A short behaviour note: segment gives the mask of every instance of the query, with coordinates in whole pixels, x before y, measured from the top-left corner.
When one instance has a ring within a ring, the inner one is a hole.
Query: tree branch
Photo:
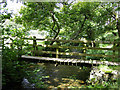
[[[60,27],[56,19],[55,18],[53,13],[51,12],[50,12],[52,16],[54,22],[56,23],[58,29],[57,33],[55,30],[56,34],[53,39],[56,39],[60,31]],[[56,41],[53,41],[49,44],[51,45]]]
[[[79,27],[79,31],[74,34],[73,36],[76,36],[72,38],[72,40],[76,39],[79,35],[81,33],[81,29],[82,29],[87,18],[85,14],[85,16],[84,20],[80,28]]]
[[[53,17],[52,18],[54,23],[53,24],[52,30],[56,33],[57,33],[54,29],[55,25],[55,21]]]

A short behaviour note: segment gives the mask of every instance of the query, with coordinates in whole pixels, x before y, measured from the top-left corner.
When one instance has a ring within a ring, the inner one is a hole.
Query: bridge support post
[[[59,58],[59,48],[56,48],[56,58]],[[56,46],[57,45],[60,43],[56,42]]]
[[[33,49],[34,47],[33,55],[35,55],[37,49],[38,50],[37,46],[36,37],[37,36],[33,36]]]
[[[83,53],[86,54],[86,49],[83,49]],[[87,59],[86,58],[86,56],[83,56],[83,60]],[[86,43],[84,43],[84,47],[86,47]]]
[[[58,58],[59,51],[57,47],[56,50],[56,58]]]

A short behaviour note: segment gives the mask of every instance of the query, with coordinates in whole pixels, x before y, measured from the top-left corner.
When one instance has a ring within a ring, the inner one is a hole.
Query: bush
[[[16,84],[20,84],[25,74],[24,70],[25,66],[24,62],[23,61],[19,61],[18,58],[18,51],[13,49],[11,49],[7,47],[6,46],[2,53],[2,57],[3,55],[2,60],[2,74],[3,72],[2,77],[2,82],[3,88],[6,88],[7,86],[11,86],[10,87],[15,85]]]

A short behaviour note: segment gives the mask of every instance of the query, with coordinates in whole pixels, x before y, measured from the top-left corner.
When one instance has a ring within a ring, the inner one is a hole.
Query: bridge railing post
[[[59,51],[57,47],[56,50],[56,58],[58,58]]]
[[[83,49],[83,54],[86,54],[86,49]],[[86,47],[87,45],[87,43],[84,43],[83,46]],[[86,58],[86,56],[83,56],[83,60],[87,59]]]
[[[33,54],[34,56],[37,48],[36,36],[33,36],[33,47],[34,51],[33,49]]]
[[[59,54],[58,56],[59,52],[59,48],[56,48],[56,58],[59,58]],[[58,45],[58,42],[56,42],[56,45]]]

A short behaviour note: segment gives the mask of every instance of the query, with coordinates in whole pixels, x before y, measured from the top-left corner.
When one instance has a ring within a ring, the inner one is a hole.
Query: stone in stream
[[[104,82],[113,81],[111,82],[116,82],[118,78],[118,71],[117,70],[113,70],[111,69],[107,66],[101,66],[103,67],[98,68],[100,67],[93,67],[93,70],[91,70],[89,80],[87,80],[88,83],[93,85],[100,84],[102,85]]]
[[[31,84],[28,80],[29,79],[24,78],[22,82],[23,89],[24,88],[35,88],[35,84]]]

